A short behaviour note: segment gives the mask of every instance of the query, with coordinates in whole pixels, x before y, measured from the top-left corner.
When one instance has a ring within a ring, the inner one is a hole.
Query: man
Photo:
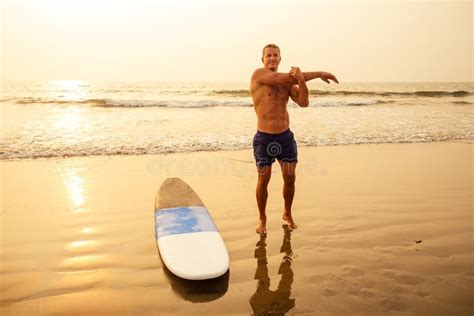
[[[289,73],[281,73],[277,72],[281,59],[279,46],[273,44],[269,44],[264,47],[262,54],[262,61],[265,67],[255,70],[251,78],[251,85],[250,90],[258,120],[257,131],[253,140],[254,154],[258,172],[258,181],[256,191],[256,195],[259,212],[259,221],[256,229],[257,233],[262,234],[266,233],[266,215],[265,211],[268,194],[267,187],[270,180],[273,161],[278,158],[284,181],[283,192],[285,203],[283,218],[288,224],[289,229],[293,230],[297,228],[291,212],[292,205],[295,189],[295,171],[297,160],[297,147],[293,134],[289,128],[289,115],[287,109],[289,97],[301,107],[307,107],[309,103],[309,92],[305,81],[319,78],[328,83],[332,81],[339,83],[335,76],[326,72],[303,72],[297,67],[292,67]]]

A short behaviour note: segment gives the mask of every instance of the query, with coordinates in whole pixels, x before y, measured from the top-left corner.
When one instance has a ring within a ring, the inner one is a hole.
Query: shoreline
[[[1,159],[0,163],[5,162],[24,162],[45,161],[59,159],[57,160],[65,159],[88,158],[104,158],[108,159],[116,157],[131,157],[154,156],[160,156],[177,155],[199,153],[231,152],[235,152],[251,150],[253,148],[243,148],[245,149],[213,150],[201,150],[189,152],[176,152],[152,154],[117,154],[105,155],[101,154],[97,155],[69,156],[57,156],[45,157]],[[403,142],[392,142],[370,143],[333,144],[319,145],[307,145],[303,146],[298,144],[298,148],[317,148],[336,147],[353,146],[376,145],[418,144],[445,143],[451,143],[474,144],[474,138],[464,138],[462,139],[432,141]]]

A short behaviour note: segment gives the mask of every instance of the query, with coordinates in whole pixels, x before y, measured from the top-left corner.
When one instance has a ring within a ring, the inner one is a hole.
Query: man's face
[[[264,67],[273,71],[277,71],[280,60],[281,62],[280,52],[278,48],[268,47],[266,48],[265,48],[262,60]]]

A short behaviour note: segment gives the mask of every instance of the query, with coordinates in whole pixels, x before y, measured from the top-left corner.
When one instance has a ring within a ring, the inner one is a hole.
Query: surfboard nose
[[[202,206],[204,205],[200,198],[190,186],[185,182],[179,178],[174,177],[165,179],[161,185],[155,200],[155,210],[165,208],[177,207],[182,206]]]

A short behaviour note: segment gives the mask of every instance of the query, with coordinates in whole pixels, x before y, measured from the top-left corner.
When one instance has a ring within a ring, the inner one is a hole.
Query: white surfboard
[[[159,251],[162,259],[167,268],[175,275],[184,279],[193,280],[205,280],[219,277],[226,273],[229,267],[229,256],[222,237],[208,211],[198,196],[185,182],[178,178],[168,178],[163,182],[156,196],[154,216],[155,216],[155,234]]]

